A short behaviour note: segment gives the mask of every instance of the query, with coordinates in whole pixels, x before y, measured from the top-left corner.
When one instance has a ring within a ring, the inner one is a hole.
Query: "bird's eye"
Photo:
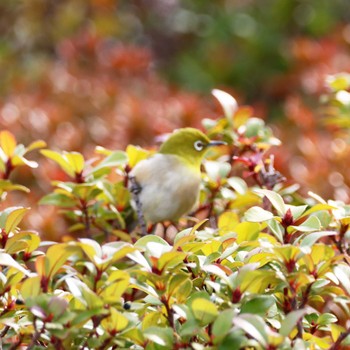
[[[203,150],[205,145],[204,144],[202,141],[198,140],[194,143],[194,147],[197,151],[201,151]]]

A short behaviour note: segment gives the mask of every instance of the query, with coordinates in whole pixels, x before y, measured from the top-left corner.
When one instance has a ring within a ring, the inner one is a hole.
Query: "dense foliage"
[[[200,207],[191,217],[183,218],[176,227],[164,223],[159,233],[140,237],[130,205],[130,195],[126,187],[128,171],[149,152],[131,145],[124,151],[111,151],[98,146],[94,159],[86,159],[78,152],[59,152],[46,149],[44,141],[37,141],[26,147],[18,143],[9,131],[0,132],[1,161],[0,166],[3,179],[0,183],[4,206],[8,192],[19,191],[29,192],[28,188],[11,182],[12,171],[21,166],[37,167],[38,163],[27,160],[27,153],[37,149],[61,168],[68,178],[63,180],[53,179],[53,191],[41,198],[41,205],[57,206],[70,222],[69,235],[63,236],[64,242],[42,241],[37,232],[21,228],[21,220],[32,209],[25,207],[8,207],[0,212],[1,244],[0,262],[1,340],[3,349],[18,349],[24,346],[29,349],[115,349],[119,348],[148,349],[338,349],[347,342],[350,297],[350,260],[348,253],[349,206],[339,201],[326,201],[311,192],[306,199],[296,192],[297,186],[283,186],[284,177],[274,168],[273,156],[268,151],[279,142],[262,120],[251,116],[246,108],[239,108],[231,96],[217,89],[213,93],[223,107],[224,116],[216,120],[208,119],[202,122],[209,137],[221,138],[229,144],[226,148],[213,150],[204,163]],[[85,238],[72,239],[73,232]]]
[[[350,260],[349,253],[350,196],[349,145],[350,81],[350,68],[350,8],[347,0],[186,1],[182,0],[123,1],[107,0],[12,0],[0,2],[0,349],[243,349],[341,349],[349,347]],[[131,207],[127,175],[136,163],[158,148],[154,137],[184,126],[200,127],[212,138],[225,140],[228,146],[210,151],[203,165],[200,202],[196,211],[176,224],[160,223],[154,234],[141,237],[135,214]],[[209,90],[218,86],[236,96],[240,106],[227,94],[214,89],[214,99],[209,98]]]

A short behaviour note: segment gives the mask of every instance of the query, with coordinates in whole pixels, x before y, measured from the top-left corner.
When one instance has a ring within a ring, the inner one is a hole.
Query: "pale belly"
[[[133,170],[130,175],[134,176],[141,189],[139,196],[142,206],[143,213],[147,222],[176,221],[182,216],[188,214],[194,207],[198,199],[200,184],[200,172],[197,172],[187,166],[175,156],[157,154],[151,158],[140,162]]]

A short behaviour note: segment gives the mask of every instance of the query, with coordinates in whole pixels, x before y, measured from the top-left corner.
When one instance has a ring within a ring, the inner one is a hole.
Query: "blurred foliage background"
[[[0,128],[11,130],[19,141],[27,144],[36,139],[44,139],[50,148],[69,151],[76,150],[90,156],[97,144],[112,149],[124,148],[130,143],[148,146],[155,144],[155,136],[182,126],[200,126],[203,118],[215,118],[222,112],[210,94],[211,88],[220,88],[234,95],[241,105],[251,105],[256,116],[267,119],[284,145],[274,149],[277,169],[291,180],[301,184],[304,191],[312,190],[327,198],[349,200],[350,175],[348,170],[349,144],[343,131],[331,122],[322,123],[327,105],[321,103],[322,97],[330,93],[326,83],[327,75],[350,71],[350,7],[347,0],[222,0],[214,1],[192,0],[127,0],[36,0],[28,1],[0,1]],[[36,170],[15,175],[25,179],[24,184],[38,189],[20,199],[31,207],[50,186],[50,180],[65,177],[50,161],[41,160],[41,166]],[[59,225],[48,208],[38,208],[39,214],[33,212],[30,225],[43,231],[58,230]]]

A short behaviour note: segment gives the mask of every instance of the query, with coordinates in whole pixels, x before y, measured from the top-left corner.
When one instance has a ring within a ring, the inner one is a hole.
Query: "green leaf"
[[[132,343],[135,344],[142,346],[143,343],[144,345],[144,337],[143,333],[140,329],[136,328],[133,328],[123,332],[123,336],[131,340]]]
[[[68,306],[68,302],[64,299],[61,297],[59,297],[53,296],[49,302],[48,307],[48,311],[54,315],[56,317],[58,317],[66,313]]]
[[[303,232],[309,232],[316,231],[321,229],[321,223],[319,219],[315,216],[311,216],[305,220],[301,225],[295,226],[296,225],[290,226],[297,230]]]
[[[295,220],[299,218],[304,213],[308,206],[306,205],[301,205],[297,206],[291,205],[286,205],[287,211],[289,208],[291,212],[293,217]]]
[[[110,154],[104,159],[95,167],[92,169],[91,174],[95,174],[99,172],[101,170],[107,168],[111,168],[116,167],[122,165],[126,165],[128,160],[127,157],[126,153],[121,151],[115,151]]]
[[[165,240],[158,236],[154,235],[146,235],[137,240],[137,242],[133,245],[137,248],[146,248],[147,244],[151,242],[152,243],[157,243],[165,246],[170,247],[169,244]]]
[[[347,293],[350,293],[350,268],[348,265],[340,264],[339,264],[334,267],[333,271],[335,275],[345,289]]]
[[[208,300],[203,298],[197,298],[192,301],[191,306],[192,311],[195,317],[199,322],[202,326],[206,325],[210,323],[215,320],[219,313],[215,304]]]
[[[271,230],[274,235],[279,241],[279,242],[283,243],[284,239],[283,237],[284,235],[284,229],[282,225],[276,220],[275,219],[271,219],[271,220],[267,222],[268,226]]]
[[[276,210],[280,216],[284,216],[287,210],[287,208],[284,202],[282,197],[277,193],[273,191],[262,189],[257,189],[253,192],[266,196]]]
[[[230,164],[225,162],[226,163],[216,161],[212,161],[206,160],[203,164],[206,172],[208,176],[211,180],[216,181],[219,179],[226,178],[228,174],[229,174],[231,170],[231,166]]]
[[[243,195],[247,192],[248,188],[247,184],[246,183],[242,178],[238,177],[231,177],[227,179],[227,183],[238,193],[242,195]]]
[[[250,336],[256,340],[265,348],[267,348],[268,340],[267,327],[263,320],[260,316],[254,315],[245,314],[243,315],[237,316],[233,318],[233,322],[235,326],[241,329]]]
[[[167,347],[168,349],[172,349],[174,340],[173,330],[170,328],[152,327],[150,327],[145,330],[144,331],[144,336],[150,341],[161,346]]]
[[[306,314],[306,310],[302,309],[290,312],[282,322],[281,327],[279,331],[280,334],[286,337],[288,337],[291,332],[296,326],[297,322]]]
[[[320,232],[313,232],[308,234],[301,240],[300,245],[302,247],[311,247],[321,238],[329,236],[333,236],[336,235],[336,232],[332,231],[322,231]]]
[[[316,323],[321,326],[327,326],[332,323],[336,323],[338,322],[338,318],[334,315],[330,313],[325,313],[321,315],[320,315],[317,320]]]
[[[273,218],[273,214],[272,213],[261,208],[257,206],[254,206],[247,210],[244,215],[245,220],[249,222],[262,222],[267,221]]]
[[[214,343],[216,344],[220,342],[229,332],[233,325],[234,311],[231,309],[226,309],[220,313],[213,324],[212,331],[212,332],[214,336]]]
[[[42,205],[51,205],[55,206],[68,208],[69,207],[75,207],[77,204],[77,200],[64,194],[55,192],[46,195],[40,199],[39,204]]]
[[[246,313],[255,314],[259,315],[264,316],[271,307],[275,304],[275,300],[274,297],[266,295],[258,295],[242,304],[240,313],[242,314]]]
[[[167,284],[167,294],[169,297],[176,293],[179,288],[185,283],[189,280],[189,276],[187,274],[181,273],[177,273],[172,276],[170,280]]]

